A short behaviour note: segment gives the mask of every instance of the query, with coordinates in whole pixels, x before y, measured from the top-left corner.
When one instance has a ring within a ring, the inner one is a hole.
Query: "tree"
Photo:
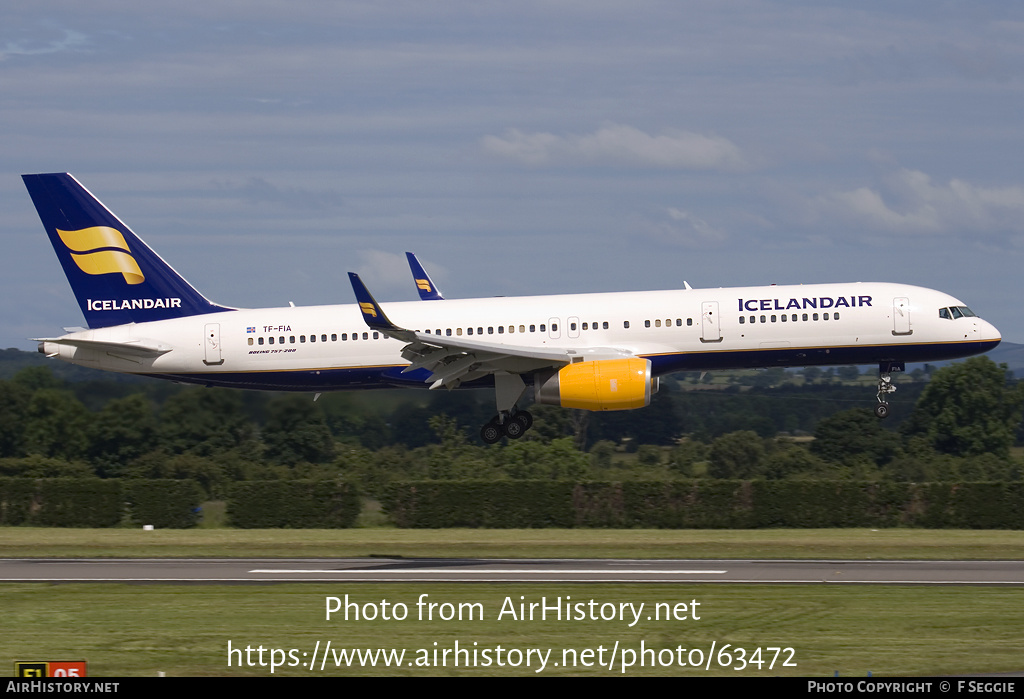
[[[976,357],[936,370],[902,429],[906,436],[923,436],[936,451],[957,456],[977,455],[990,453],[1007,459],[1024,411],[1024,383],[1013,383],[1007,365],[997,365],[986,357]]]
[[[316,463],[325,463],[333,459],[334,451],[333,439],[321,410],[308,395],[284,395],[275,397],[267,406],[268,418],[262,430],[263,441],[266,447],[265,456],[269,461],[289,465],[301,462]]]
[[[729,433],[715,440],[711,446],[708,470],[708,475],[715,478],[732,479],[752,478],[761,474],[765,451],[763,439],[755,432],[749,430]]]
[[[884,429],[880,421],[866,408],[855,408],[835,414],[824,419],[819,423],[814,433],[815,439],[810,448],[812,453],[829,462],[848,464],[857,461],[859,457],[865,456],[877,465],[881,466],[891,460],[899,448],[900,442],[899,436]]]

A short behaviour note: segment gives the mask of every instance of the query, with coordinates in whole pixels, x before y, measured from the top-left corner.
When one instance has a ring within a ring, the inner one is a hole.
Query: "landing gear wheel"
[[[531,429],[533,424],[533,416],[529,412],[524,410],[516,413],[516,417],[517,419],[521,418],[525,420],[525,430]]]
[[[518,439],[527,431],[526,420],[521,415],[517,415],[514,417],[507,419],[503,426],[505,435],[510,439]]]
[[[879,419],[883,419],[888,417],[889,411],[889,404],[884,402],[877,404],[874,410],[875,416]]]
[[[495,421],[492,420],[481,428],[480,435],[481,439],[487,444],[493,444],[498,442],[501,438],[503,434],[502,426]]]

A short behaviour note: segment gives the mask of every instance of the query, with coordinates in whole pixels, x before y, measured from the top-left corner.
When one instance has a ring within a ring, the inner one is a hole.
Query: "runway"
[[[844,584],[1024,586],[1024,561],[712,560],[588,559],[421,559],[387,558],[311,559],[0,559],[0,582],[96,582],[210,584],[232,583],[357,582],[431,582],[674,583]]]

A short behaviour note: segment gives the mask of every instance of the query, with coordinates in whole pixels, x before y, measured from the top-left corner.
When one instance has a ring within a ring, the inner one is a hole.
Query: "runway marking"
[[[356,574],[379,575],[399,575],[448,574],[473,575],[518,574],[570,575],[587,574],[606,574],[607,570],[576,569],[556,570],[534,569],[501,569],[469,570],[446,568],[419,568],[415,569],[384,570],[376,569],[367,570],[353,569],[333,570],[311,569],[259,569],[247,571],[253,574],[334,574],[345,575]],[[631,573],[649,575],[718,575],[727,574],[726,570],[668,570],[664,571],[647,569],[631,570],[616,569],[616,574]]]

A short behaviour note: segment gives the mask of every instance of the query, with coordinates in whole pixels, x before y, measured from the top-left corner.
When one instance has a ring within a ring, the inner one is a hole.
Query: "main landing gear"
[[[519,375],[501,372],[494,374],[496,405],[499,413],[482,427],[480,433],[481,439],[488,444],[493,444],[497,442],[504,436],[510,439],[519,439],[528,430],[532,427],[533,421],[532,415],[528,412],[517,409],[516,404],[525,391],[525,384]]]
[[[905,364],[901,362],[880,362],[879,367],[879,375],[877,399],[879,404],[874,407],[875,416],[881,420],[889,416],[889,403],[885,398],[888,394],[896,391],[897,387],[892,384],[891,372],[905,372]]]
[[[511,414],[497,415],[482,427],[480,433],[481,439],[488,444],[493,444],[497,442],[504,436],[510,439],[518,439],[533,426],[533,416],[526,410],[517,410]]]

